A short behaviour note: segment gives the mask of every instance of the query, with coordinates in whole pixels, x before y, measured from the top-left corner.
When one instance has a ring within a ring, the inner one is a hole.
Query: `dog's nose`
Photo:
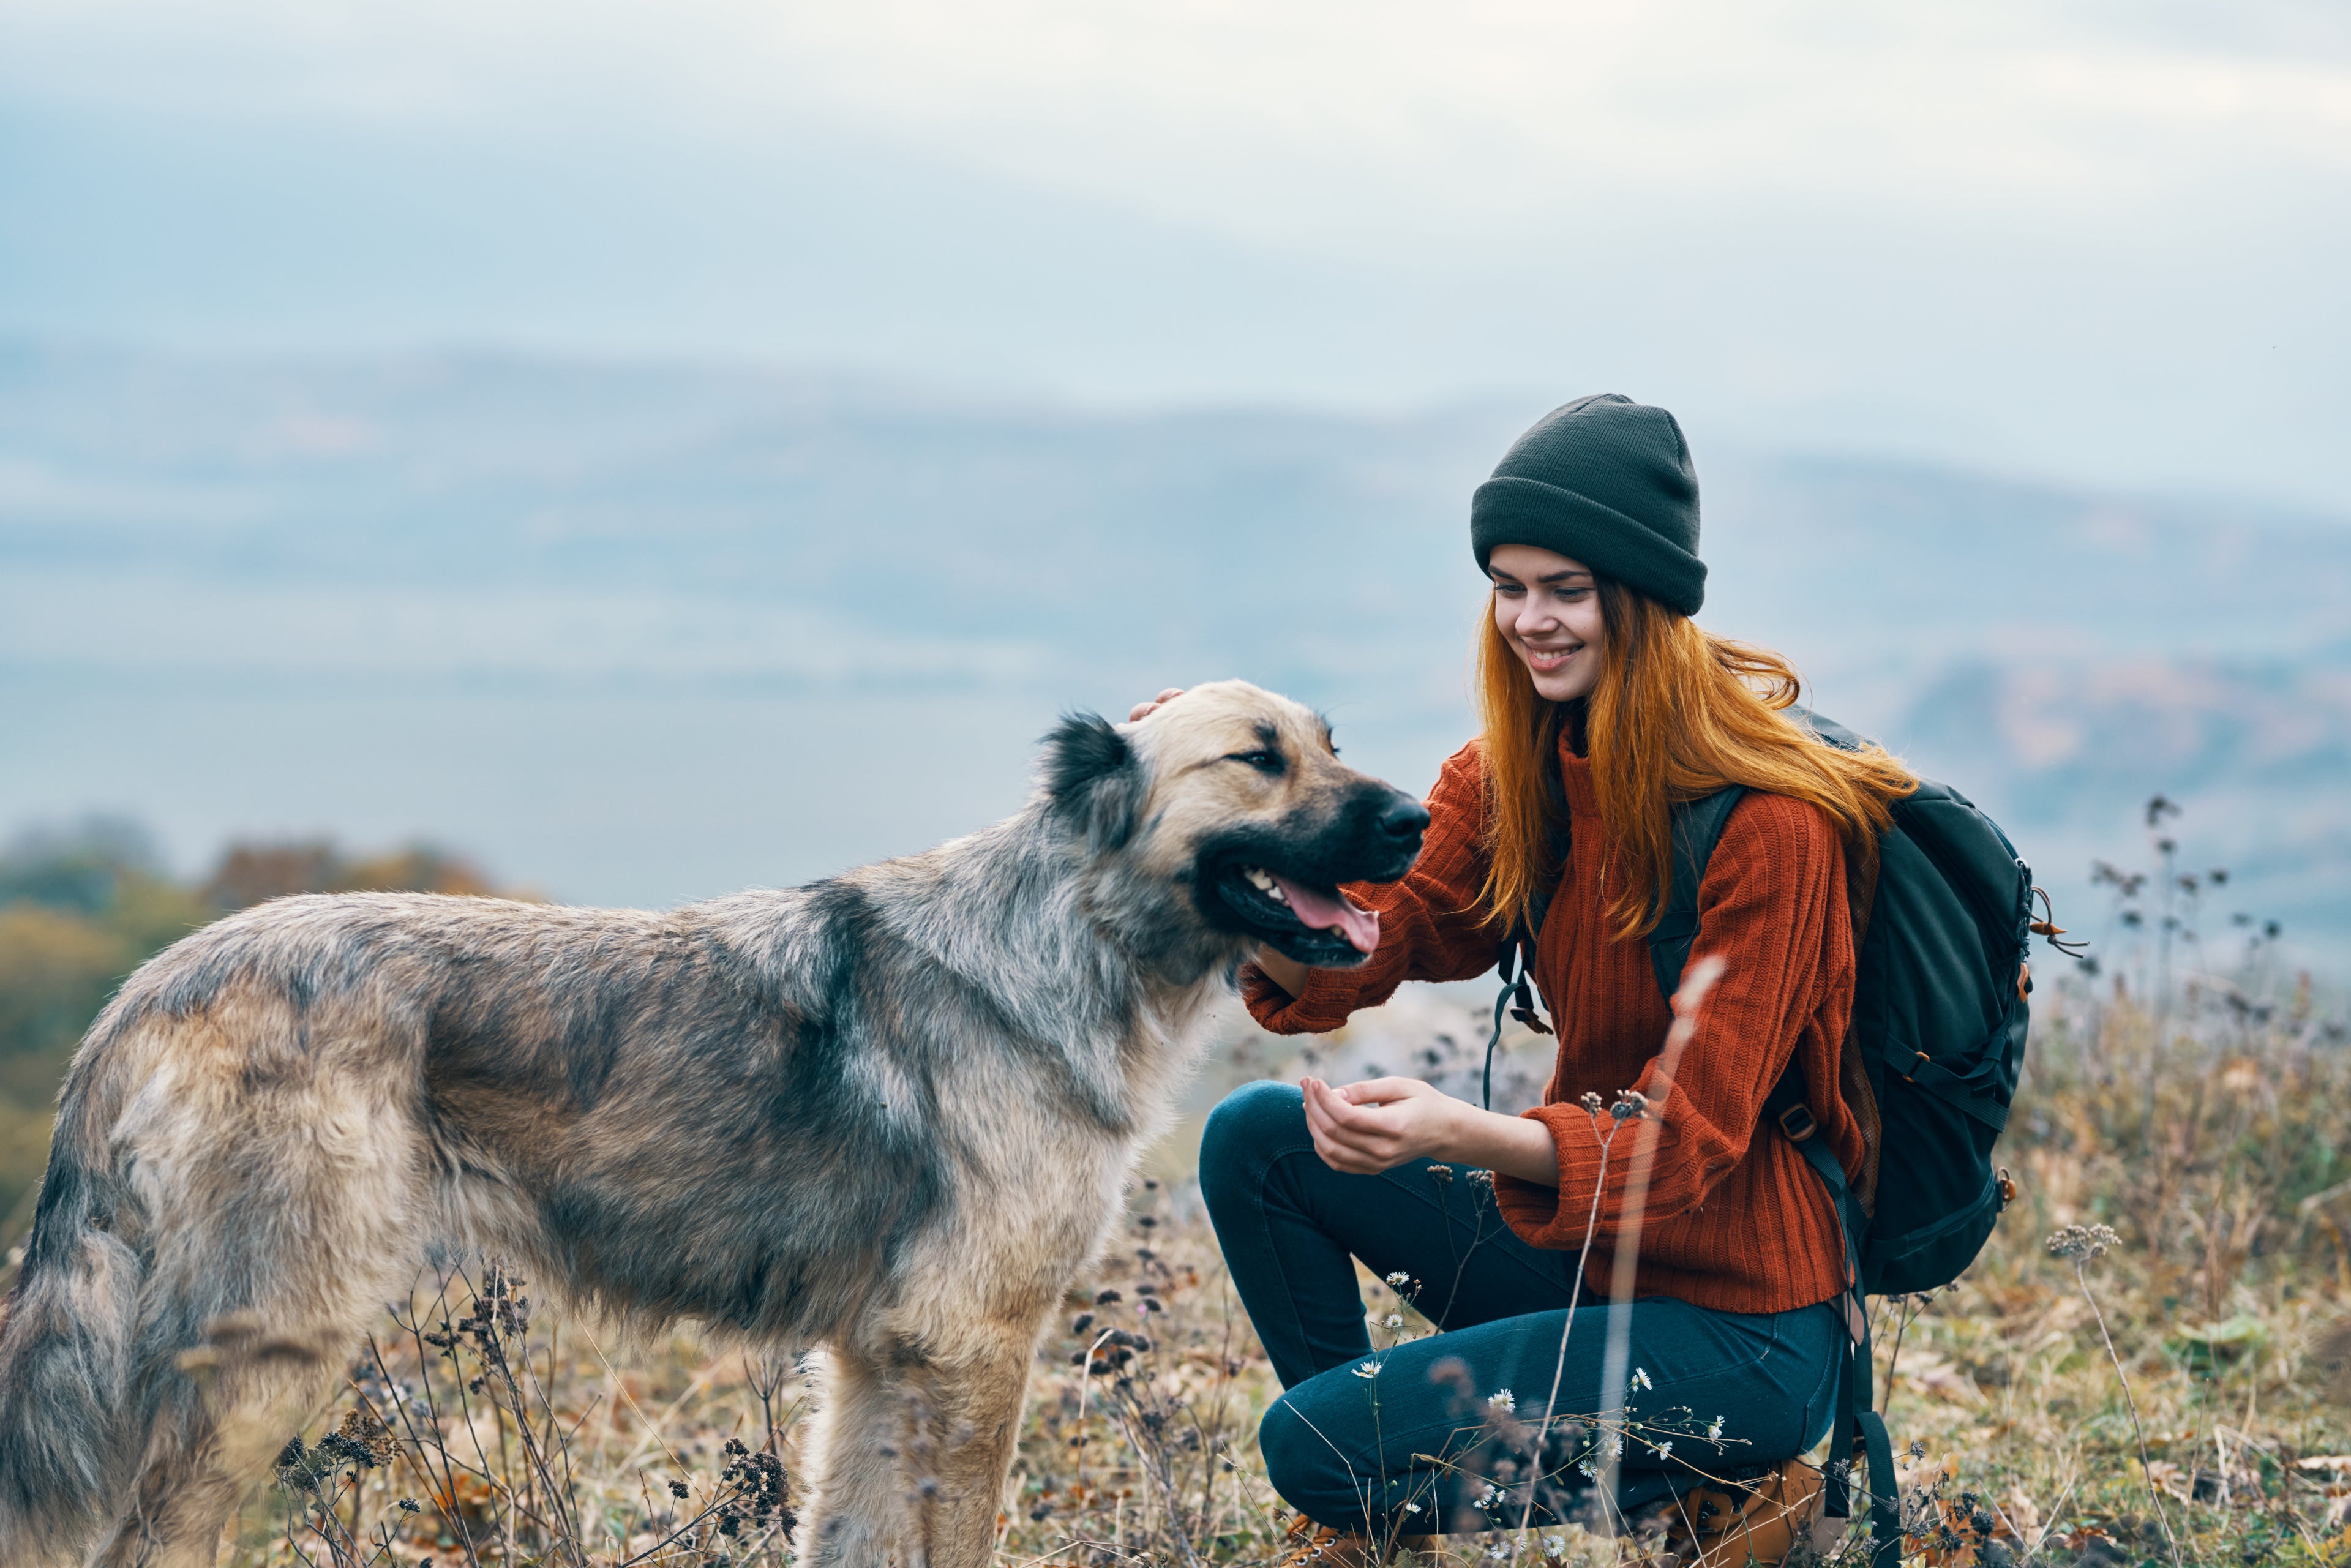
[[[1406,797],[1397,796],[1382,810],[1375,821],[1375,829],[1383,835],[1399,841],[1419,838],[1429,824],[1430,815],[1425,808]]]

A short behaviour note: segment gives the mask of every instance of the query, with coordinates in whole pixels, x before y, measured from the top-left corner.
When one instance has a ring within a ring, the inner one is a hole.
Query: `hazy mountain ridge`
[[[218,362],[26,345],[0,349],[0,680],[39,695],[43,765],[0,783],[11,815],[68,808],[78,725],[130,725],[139,700],[292,714],[306,748],[382,703],[472,705],[491,740],[552,693],[584,716],[552,743],[591,758],[599,704],[741,703],[739,722],[794,727],[809,703],[832,704],[835,749],[954,694],[965,721],[1008,736],[934,779],[903,779],[966,826],[1018,792],[1012,759],[1054,707],[1113,707],[1164,683],[1239,672],[1333,709],[1352,754],[1417,785],[1468,729],[1460,666],[1478,596],[1460,528],[1468,493],[1533,409],[1478,406],[1379,421],[1267,410],[1113,414],[953,397],[837,379],[682,365],[580,364],[473,356],[328,362]],[[2351,929],[2340,893],[2351,850],[2351,526],[2251,503],[2116,497],[1872,460],[1715,452],[1693,431],[1706,491],[1710,625],[1783,648],[1807,671],[1823,709],[1871,730],[2000,811],[2056,880],[2099,843],[2126,852],[2136,803],[2158,788],[2189,800],[2191,830],[2254,866],[2296,923]],[[572,896],[647,896],[580,865],[515,862],[506,816],[451,795],[415,822]],[[820,864],[871,847],[812,825],[854,817],[785,748],[803,804],[770,831],[824,838]],[[225,763],[218,809],[251,828],[288,806]],[[606,814],[667,809],[653,785]],[[125,807],[118,768],[85,793]]]

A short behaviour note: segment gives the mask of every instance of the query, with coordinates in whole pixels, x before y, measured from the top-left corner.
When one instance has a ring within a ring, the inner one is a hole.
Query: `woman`
[[[1555,1412],[1587,1416],[1627,1403],[1599,1386],[1613,1312],[1626,1318],[1631,1388],[1618,1507],[1683,1493],[1679,1548],[1710,1561],[1776,1561],[1820,1482],[1796,1458],[1826,1432],[1846,1330],[1834,1301],[1846,1283],[1842,1230],[1823,1186],[1786,1137],[1757,1128],[1765,1098],[1792,1062],[1802,1069],[1810,1112],[1849,1175],[1862,1168],[1865,1136],[1836,1088],[1855,977],[1846,877],[1874,874],[1876,840],[1913,779],[1886,753],[1834,750],[1782,716],[1798,686],[1783,659],[1702,632],[1688,619],[1703,601],[1697,484],[1678,423],[1665,411],[1603,394],[1558,408],[1520,439],[1473,499],[1470,537],[1492,599],[1477,643],[1483,733],[1447,761],[1432,794],[1425,853],[1402,883],[1349,890],[1381,916],[1382,942],[1360,968],[1310,971],[1268,949],[1243,978],[1252,1013],[1275,1032],[1327,1032],[1409,979],[1460,981],[1488,971],[1514,917],[1529,923],[1552,886],[1531,967],[1560,1040],[1544,1103],[1515,1117],[1480,1110],[1413,1079],[1249,1085],[1216,1108],[1203,1140],[1201,1186],[1237,1287],[1287,1391],[1264,1419],[1259,1443],[1274,1486],[1301,1515],[1298,1558],[1353,1565],[1399,1535],[1518,1525],[1527,1494],[1489,1486],[1521,1474],[1497,1407],[1534,1424],[1551,1396],[1579,1251],[1592,1232],[1582,1306],[1566,1343]],[[1732,784],[1744,785],[1699,886],[1699,956],[1726,961],[1668,1083],[1656,1061],[1672,1019],[1643,941],[1670,883],[1671,807]],[[1629,1304],[1606,1306],[1634,1139],[1620,1135],[1604,1169],[1603,1127],[1580,1102],[1631,1088],[1662,1111]],[[1445,1333],[1374,1351],[1351,1259],[1403,1287]],[[1559,1516],[1604,1458],[1589,1433],[1551,1441],[1535,1519]],[[1695,1508],[1701,1475],[1747,1480]]]

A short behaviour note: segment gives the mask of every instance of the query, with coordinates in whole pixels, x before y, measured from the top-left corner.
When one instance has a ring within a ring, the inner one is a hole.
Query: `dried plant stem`
[[[1115,1329],[1106,1327],[1092,1342],[1081,1363],[1081,1376],[1075,1425],[1081,1437],[1094,1356],[1110,1339]],[[1080,1445],[1074,1465],[1073,1487],[1083,1488],[1085,1450]]]
[[[1186,1563],[1198,1568],[1199,1561],[1183,1521],[1175,1478],[1166,1464],[1165,1450],[1155,1445],[1149,1453],[1123,1410],[1114,1416],[1136,1459],[1138,1470],[1158,1483],[1164,1494],[1166,1522]]]
[[[1598,1131],[1599,1112],[1593,1112],[1594,1135],[1599,1141],[1601,1156],[1585,1230],[1571,1289],[1571,1296],[1555,1360],[1554,1374],[1541,1418],[1534,1429],[1534,1477],[1530,1482],[1519,1528],[1521,1534],[1529,1526],[1541,1472],[1541,1454],[1556,1408],[1559,1391],[1563,1378],[1564,1359],[1581,1293],[1588,1255],[1596,1229],[1597,1212],[1606,1176],[1609,1152],[1621,1124],[1612,1124],[1604,1137]]]
[[[2098,1303],[2086,1281],[2083,1259],[2073,1260],[2080,1290],[2091,1308],[2125,1395],[2147,1490],[2165,1534],[2175,1568],[2180,1568],[2179,1549],[2152,1474],[2143,1432],[2134,1396]]]
[[[1642,1099],[1628,1092],[1625,1097],[1643,1105],[1626,1188],[1612,1275],[1612,1304],[1630,1301],[1641,1221],[1663,1113],[1652,1117]],[[1529,1526],[1541,1476],[1541,1453],[1555,1415],[1568,1344],[1605,1185],[1610,1148],[1622,1123],[1616,1123],[1601,1141],[1601,1158],[1550,1391],[1535,1437],[1535,1477],[1530,1483],[1519,1529],[1522,1533]],[[1694,1030],[1697,1009],[1723,971],[1723,961],[1710,956],[1691,967],[1674,1000],[1676,1014],[1651,1081],[1655,1104],[1662,1106],[1670,1094],[1674,1072]],[[1604,1355],[1603,1398],[1622,1425],[1624,1363],[1627,1358],[1628,1327],[1617,1312]],[[1618,1460],[1605,1457],[1599,1487],[1604,1496],[1613,1496]],[[1609,1425],[1604,1416],[1600,1428],[1604,1436]]]
[[[1647,1194],[1662,1131],[1663,1118],[1679,1061],[1695,1033],[1696,1019],[1704,1000],[1726,970],[1719,956],[1707,956],[1689,967],[1672,1001],[1675,1016],[1651,1079],[1632,1156],[1612,1268],[1611,1307],[1626,1308],[1634,1296]],[[1614,1311],[1603,1364],[1604,1421],[1623,1424],[1629,1356],[1629,1311]],[[1620,1458],[1604,1449],[1598,1484],[1601,1496],[1613,1501],[1621,1467]]]
[[[1879,1407],[1881,1412],[1890,1412],[1891,1403],[1898,1364],[1899,1354],[1911,1314],[1907,1298],[1896,1297],[1894,1301],[1896,1321],[1896,1333],[1889,1353],[1884,1389]]]

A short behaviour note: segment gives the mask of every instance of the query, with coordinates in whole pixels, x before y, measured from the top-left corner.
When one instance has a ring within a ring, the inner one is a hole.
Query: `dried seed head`
[[[2067,1226],[2052,1234],[2046,1241],[2047,1250],[2053,1256],[2079,1262],[2101,1257],[2111,1248],[2120,1246],[2120,1237],[2111,1227],[2101,1224],[2091,1226]]]

